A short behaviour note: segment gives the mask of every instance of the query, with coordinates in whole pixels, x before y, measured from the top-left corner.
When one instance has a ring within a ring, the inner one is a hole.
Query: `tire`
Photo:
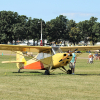
[[[47,70],[45,70],[45,75],[50,75],[50,72]]]
[[[72,72],[73,71],[69,70],[68,69],[67,74],[72,74]]]

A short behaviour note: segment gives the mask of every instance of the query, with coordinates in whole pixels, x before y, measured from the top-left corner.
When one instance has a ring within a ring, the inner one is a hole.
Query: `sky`
[[[16,12],[20,15],[26,15],[28,17],[41,19],[45,21],[46,22],[56,18],[57,16],[62,15],[66,16],[66,18],[70,20],[72,19],[77,23],[81,21],[89,20],[92,16],[98,18],[97,22],[100,22],[100,0],[0,0],[0,11],[11,11]]]

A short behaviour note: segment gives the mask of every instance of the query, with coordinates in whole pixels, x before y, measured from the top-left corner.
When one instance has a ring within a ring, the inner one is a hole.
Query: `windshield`
[[[53,54],[60,53],[62,53],[62,49],[61,51],[60,47],[52,47]]]

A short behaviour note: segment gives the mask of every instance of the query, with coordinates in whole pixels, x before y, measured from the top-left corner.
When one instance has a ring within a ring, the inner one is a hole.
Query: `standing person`
[[[88,56],[88,62],[86,63],[93,63],[93,55],[90,53]]]
[[[75,53],[72,53],[72,58],[69,64],[70,69],[71,67],[72,74],[74,74],[75,70],[76,57]]]
[[[94,56],[95,58],[93,59],[98,60],[98,53],[96,52]]]

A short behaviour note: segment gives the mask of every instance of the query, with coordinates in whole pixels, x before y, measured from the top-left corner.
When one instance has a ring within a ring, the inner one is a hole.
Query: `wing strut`
[[[70,70],[66,70],[64,66],[63,66],[60,68],[59,69],[68,74],[71,74],[73,72]],[[61,68],[62,68],[62,69],[61,70]]]
[[[66,68],[63,66],[61,67],[67,72]]]
[[[64,68],[64,66],[62,66],[61,68],[59,67],[60,70],[66,73],[68,71]],[[62,68],[62,69],[61,69]]]

